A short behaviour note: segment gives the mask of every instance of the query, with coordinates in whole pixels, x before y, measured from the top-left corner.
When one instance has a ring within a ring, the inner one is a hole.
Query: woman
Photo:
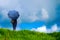
[[[9,10],[8,15],[11,20],[11,22],[13,26],[13,30],[16,30],[17,22],[18,16],[19,18],[19,13],[17,11],[13,10],[11,11],[10,12]]]
[[[14,21],[12,18],[11,22],[13,26],[13,30],[16,30],[17,22],[16,18]]]

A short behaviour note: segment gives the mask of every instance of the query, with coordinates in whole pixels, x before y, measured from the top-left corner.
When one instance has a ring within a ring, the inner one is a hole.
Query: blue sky
[[[55,0],[0,0],[0,28],[5,28],[12,29],[12,24],[10,23],[10,19],[8,17],[8,15],[7,15],[10,10],[17,10],[19,12],[20,16],[18,20],[17,29],[18,30],[24,30],[24,29],[37,31],[42,32],[52,32],[59,31],[60,29],[60,23],[59,25],[60,21],[60,17],[59,19],[60,15],[59,17],[60,14],[58,14],[56,13],[57,9],[56,11],[57,3],[59,3]],[[57,19],[58,19],[58,20],[57,21]]]

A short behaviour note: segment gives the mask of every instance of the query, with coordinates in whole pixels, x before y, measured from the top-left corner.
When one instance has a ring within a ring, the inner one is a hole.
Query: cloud
[[[46,21],[49,17],[48,12],[45,8],[41,8],[41,10],[35,11],[34,11],[31,13],[28,12],[28,13],[22,15],[21,19],[27,22],[34,22],[38,20],[39,21],[44,20],[42,21]],[[38,13],[38,11],[39,11],[39,12]]]
[[[58,30],[57,24],[53,25],[51,29],[53,32]]]
[[[9,10],[15,10],[19,11],[20,15],[20,16],[19,20],[22,20],[28,22],[26,21],[33,22],[37,20],[42,20],[40,19],[44,20],[47,20],[49,17],[48,13],[50,13],[48,11],[49,9],[47,5],[48,5],[49,3],[51,7],[51,3],[50,3],[51,1],[45,0],[46,1],[41,0],[29,0],[31,1],[25,0],[26,1],[22,0],[5,0],[7,1],[3,0],[1,1],[0,2],[0,6],[5,9],[2,10],[2,12],[3,18],[7,18],[8,17],[7,14]],[[41,17],[35,16],[38,14],[39,16],[38,11],[41,11],[40,15],[41,13]],[[48,1],[48,3],[46,2],[47,1]],[[47,8],[48,8],[48,9],[47,10]],[[20,18],[21,18],[22,19],[20,19]]]
[[[32,30],[42,32],[46,32],[47,30],[46,31],[46,26],[44,26],[40,27],[36,28],[38,29],[32,28]]]
[[[51,28],[51,29],[46,28],[46,26],[45,25],[41,27],[35,28],[30,29],[33,31],[43,32],[48,33],[56,32],[60,29],[57,27],[57,24],[54,24]]]
[[[42,18],[43,20],[47,20],[49,18],[48,11],[46,9],[42,8]]]

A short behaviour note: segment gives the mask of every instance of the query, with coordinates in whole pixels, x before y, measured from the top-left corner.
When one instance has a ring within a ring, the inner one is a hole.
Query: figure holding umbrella
[[[18,11],[14,10],[11,11],[10,12],[9,10],[8,15],[11,20],[11,22],[13,26],[13,30],[16,30],[17,22],[17,18],[18,20],[19,15]]]

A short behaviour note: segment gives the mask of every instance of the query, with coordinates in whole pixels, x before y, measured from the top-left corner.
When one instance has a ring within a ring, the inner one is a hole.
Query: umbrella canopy
[[[18,19],[19,15],[18,11],[14,10],[10,11],[8,13],[9,18],[14,19]]]

